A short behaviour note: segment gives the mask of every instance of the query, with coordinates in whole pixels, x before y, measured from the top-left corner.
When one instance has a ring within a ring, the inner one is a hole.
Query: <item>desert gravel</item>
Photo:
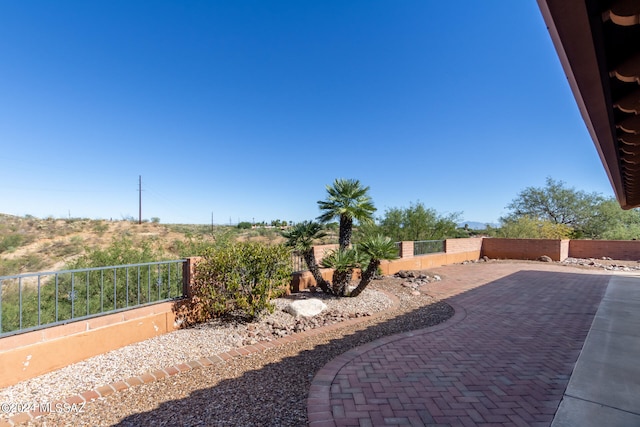
[[[447,319],[454,313],[451,307],[424,294],[416,295],[401,285],[402,279],[386,277],[376,281],[357,299],[325,299],[333,316],[326,317],[318,326],[334,322],[336,318],[361,317],[387,308],[381,315],[365,319],[358,323],[311,336],[304,336],[290,344],[242,357],[237,357],[209,367],[191,370],[154,382],[133,387],[86,404],[82,413],[50,414],[28,423],[35,426],[107,426],[111,425],[132,426],[152,425],[157,426],[306,426],[306,398],[310,384],[316,372],[332,359],[352,348],[384,336],[434,325]],[[274,314],[266,317],[249,329],[243,324],[226,325],[213,323],[196,328],[181,330],[98,356],[46,375],[0,390],[0,401],[53,401],[106,384],[157,369],[227,351],[257,340],[270,339],[315,325],[297,324],[293,317],[281,311],[284,302],[280,301]],[[380,289],[399,298],[399,304],[389,309],[391,302]]]

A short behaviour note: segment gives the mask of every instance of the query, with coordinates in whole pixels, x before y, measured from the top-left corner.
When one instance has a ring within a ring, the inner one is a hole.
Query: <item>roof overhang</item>
[[[603,0],[538,0],[539,6],[583,118],[595,145],[620,205],[626,209],[640,207],[640,0],[607,1]]]

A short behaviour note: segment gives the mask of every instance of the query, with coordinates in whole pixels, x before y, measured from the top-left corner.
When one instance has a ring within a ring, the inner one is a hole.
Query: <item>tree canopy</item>
[[[415,203],[411,203],[408,208],[401,208],[395,207],[386,210],[383,217],[380,220],[380,230],[382,234],[388,236],[396,241],[439,240],[456,236],[457,222],[461,215],[457,213],[446,215],[441,215],[434,209],[425,207],[423,203],[419,202]]]
[[[501,218],[502,226],[497,234],[504,237],[537,238],[580,238],[603,239],[629,239],[640,238],[640,212],[636,209],[624,211],[613,198],[606,198],[598,193],[589,193],[569,187],[563,182],[547,178],[545,187],[527,187],[506,207],[512,211],[506,216]]]

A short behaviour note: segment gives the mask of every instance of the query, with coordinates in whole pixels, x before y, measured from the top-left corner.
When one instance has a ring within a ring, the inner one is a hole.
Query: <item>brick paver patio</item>
[[[609,280],[607,275],[556,266],[490,263],[467,266],[450,266],[437,269],[445,278],[443,282],[430,285],[422,291],[444,298],[457,310],[454,318],[436,327],[384,338],[349,351],[326,365],[314,378],[308,402],[309,426],[371,426],[388,425],[437,426],[550,426]]]

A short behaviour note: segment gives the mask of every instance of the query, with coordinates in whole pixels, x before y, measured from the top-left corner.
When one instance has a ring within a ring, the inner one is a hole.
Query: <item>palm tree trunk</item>
[[[345,271],[339,270],[334,270],[332,284],[332,293],[337,296],[344,296],[346,293],[347,286],[349,283],[353,272],[349,270]]]
[[[380,264],[380,260],[372,259],[369,263],[366,269],[362,274],[361,280],[356,288],[351,292],[350,297],[357,297],[368,285],[372,281],[376,274],[378,268]]]
[[[352,233],[353,223],[353,219],[346,215],[341,215],[340,219],[339,238],[339,243],[340,249],[347,249],[350,245]]]
[[[325,293],[332,294],[332,291],[330,287],[328,282],[323,278],[320,272],[316,261],[314,252],[312,247],[311,249],[304,252],[303,256],[309,270],[312,274],[317,284]]]

